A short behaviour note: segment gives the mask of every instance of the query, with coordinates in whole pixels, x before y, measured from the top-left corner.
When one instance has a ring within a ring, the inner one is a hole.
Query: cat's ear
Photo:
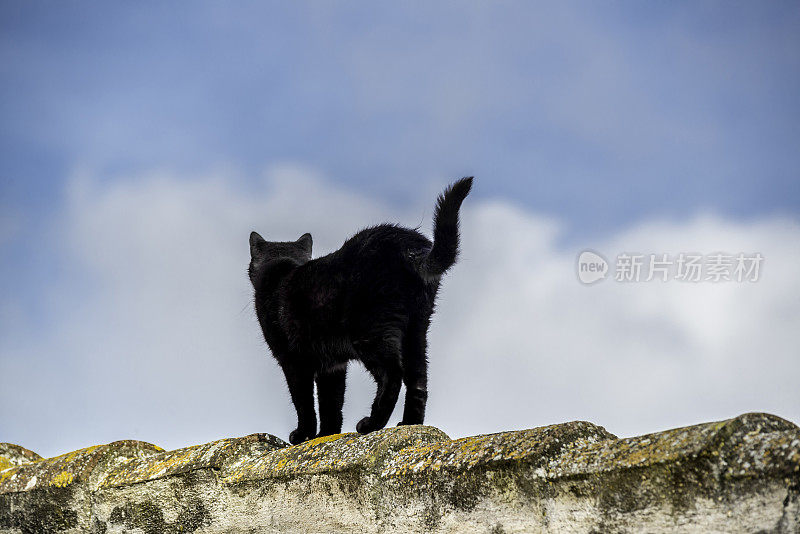
[[[310,233],[304,233],[296,242],[297,244],[302,247],[302,248],[310,258],[312,254],[313,239]]]
[[[253,259],[260,259],[264,256],[266,249],[266,245],[267,243],[256,231],[251,232],[249,240],[251,257]]]

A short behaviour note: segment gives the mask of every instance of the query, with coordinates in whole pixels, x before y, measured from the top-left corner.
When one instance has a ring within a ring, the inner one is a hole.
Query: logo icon
[[[609,268],[608,262],[601,255],[589,250],[585,250],[578,255],[577,272],[579,280],[584,284],[592,284],[605,278]]]

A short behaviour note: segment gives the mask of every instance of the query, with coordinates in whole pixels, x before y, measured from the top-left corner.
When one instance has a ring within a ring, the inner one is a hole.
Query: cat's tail
[[[426,279],[434,279],[439,277],[443,274],[456,262],[459,251],[459,209],[463,201],[469,193],[472,187],[473,177],[465,177],[448,186],[443,193],[439,195],[434,214],[434,239],[432,248],[422,261],[420,267],[420,274]]]

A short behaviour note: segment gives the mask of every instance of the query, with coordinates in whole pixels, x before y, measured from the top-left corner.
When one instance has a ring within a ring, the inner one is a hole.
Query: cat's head
[[[289,260],[299,265],[306,263],[311,259],[312,251],[312,237],[309,233],[303,234],[297,241],[281,242],[272,242],[264,240],[262,236],[255,232],[251,232],[249,240],[251,259],[248,270],[251,281],[254,285],[257,278],[267,264],[276,260]]]

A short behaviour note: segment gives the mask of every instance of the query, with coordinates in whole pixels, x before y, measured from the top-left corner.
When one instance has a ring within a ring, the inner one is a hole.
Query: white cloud
[[[800,284],[793,270],[800,260],[800,229],[796,223],[777,219],[744,225],[708,216],[678,223],[654,223],[642,225],[593,246],[610,258],[624,251],[663,253],[728,251],[761,252],[765,259],[761,280],[753,284],[617,283],[609,280],[590,287],[579,285],[574,272],[576,251],[556,248],[551,224],[501,206],[473,206],[465,212],[465,261],[455,270],[442,295],[438,327],[434,332],[434,348],[456,362],[463,353],[472,364],[458,371],[454,382],[471,383],[473,394],[463,385],[454,386],[455,398],[446,400],[435,388],[447,371],[434,372],[433,413],[445,405],[472,406],[480,415],[451,422],[456,433],[536,425],[578,418],[592,420],[619,434],[634,434],[757,410],[771,411],[798,420],[800,395],[794,383],[800,367],[795,348],[800,340]]]
[[[163,172],[105,185],[90,177],[73,179],[67,208],[56,225],[69,261],[49,292],[57,323],[34,339],[24,334],[1,343],[3,388],[0,393],[6,437],[47,455],[90,444],[132,437],[171,447],[264,430],[285,438],[295,419],[281,374],[267,352],[252,311],[250,289],[245,270],[248,259],[247,235],[254,229],[271,239],[291,239],[309,230],[315,237],[315,256],[333,250],[359,227],[389,219],[416,227],[423,213],[430,215],[434,198],[420,198],[417,207],[400,212],[382,203],[325,182],[312,171],[291,165],[270,169],[262,189],[245,191],[229,172],[189,180]],[[427,421],[455,436],[535,426],[575,419],[591,420],[625,436],[761,409],[800,421],[800,394],[795,386],[800,367],[795,348],[800,345],[800,282],[795,272],[800,260],[800,228],[795,222],[778,219],[741,223],[704,215],[685,222],[650,222],[591,245],[610,259],[619,252],[760,252],[765,258],[761,280],[754,284],[617,283],[609,280],[583,287],[574,273],[577,250],[557,246],[560,223],[520,209],[507,202],[479,200],[480,183],[464,205],[463,258],[445,280],[430,337],[430,401]],[[360,367],[353,368],[346,404],[346,430],[367,412],[374,389]]]

